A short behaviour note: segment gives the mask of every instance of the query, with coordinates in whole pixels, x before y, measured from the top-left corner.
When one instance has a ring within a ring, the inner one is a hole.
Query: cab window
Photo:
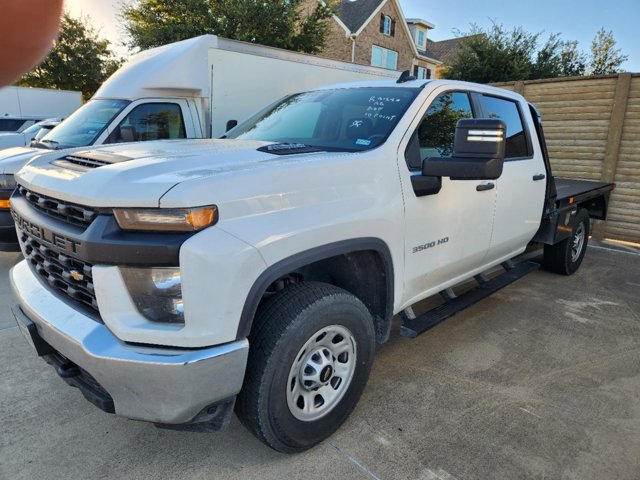
[[[179,139],[186,138],[185,128],[181,109],[178,104],[168,103],[150,103],[136,106],[110,135],[105,143],[135,142],[166,139]]]
[[[416,163],[417,158],[408,158],[409,168],[413,170],[421,170],[421,161],[427,158],[434,157],[446,158],[453,156],[453,149],[456,125],[460,119],[473,118],[473,111],[468,92],[445,92],[436,98],[427,111],[418,129],[418,134],[420,149],[420,164]]]
[[[526,132],[517,102],[510,100],[486,95],[482,95],[482,101],[485,118],[500,119],[505,122],[507,129],[506,134],[505,159],[529,157],[532,155]]]

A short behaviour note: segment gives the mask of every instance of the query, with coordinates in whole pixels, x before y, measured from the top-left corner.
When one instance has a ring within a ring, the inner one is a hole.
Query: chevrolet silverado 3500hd
[[[531,262],[512,263],[532,241],[544,244],[544,266],[563,275],[575,272],[584,258],[591,218],[605,219],[611,184],[553,179],[539,114],[521,95],[486,86],[452,81],[418,81],[404,73],[400,80],[329,86],[290,96],[270,106],[216,140],[171,140],[42,154],[16,174],[18,187],[10,203],[25,260],[10,270],[11,283],[18,303],[13,312],[24,335],[60,376],[104,411],[173,428],[216,429],[224,426],[234,409],[247,427],[272,448],[288,453],[307,449],[332,434],[353,410],[367,382],[376,346],[388,339],[394,314],[403,316],[402,335],[413,337],[537,267]],[[411,308],[416,302],[439,293],[446,299],[444,305],[416,317]],[[474,277],[478,286],[457,297],[451,288]],[[495,277],[484,273],[502,265],[506,272]]]

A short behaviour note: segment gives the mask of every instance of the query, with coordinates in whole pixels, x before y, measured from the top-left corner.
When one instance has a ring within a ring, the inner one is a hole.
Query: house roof
[[[379,6],[387,0],[342,0],[333,5],[332,9],[336,15],[349,30],[354,33],[358,31],[367,21]]]
[[[440,60],[445,64],[449,64],[456,60],[461,42],[466,39],[472,38],[483,34],[474,35],[438,41],[427,40],[427,45],[425,50],[420,50],[419,53],[426,56]]]
[[[406,20],[408,24],[412,24],[421,25],[427,28],[428,29],[435,29],[436,25],[426,20],[417,18],[407,18]]]

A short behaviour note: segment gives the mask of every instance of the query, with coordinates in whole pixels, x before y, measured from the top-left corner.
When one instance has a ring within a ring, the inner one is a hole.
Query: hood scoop
[[[52,164],[66,169],[82,172],[105,166],[130,160],[132,159],[129,157],[105,152],[85,151],[64,156],[51,162]]]
[[[257,148],[257,151],[268,153],[276,155],[286,155],[310,153],[320,152],[324,151],[316,147],[308,145],[301,143],[278,143],[274,144],[271,144]]]

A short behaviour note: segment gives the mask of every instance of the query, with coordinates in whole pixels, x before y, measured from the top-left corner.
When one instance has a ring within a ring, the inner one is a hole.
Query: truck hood
[[[161,197],[176,185],[186,181],[210,176],[237,175],[258,168],[267,168],[283,162],[301,161],[301,157],[312,157],[318,154],[299,154],[280,156],[256,150],[269,142],[228,140],[165,140],[50,152],[39,156],[23,168],[17,175],[18,183],[37,192],[78,204],[96,207],[158,207]]]
[[[18,171],[29,161],[37,155],[52,152],[49,150],[36,148],[22,147],[13,147],[15,148],[10,148],[0,151],[0,174],[14,174]]]

